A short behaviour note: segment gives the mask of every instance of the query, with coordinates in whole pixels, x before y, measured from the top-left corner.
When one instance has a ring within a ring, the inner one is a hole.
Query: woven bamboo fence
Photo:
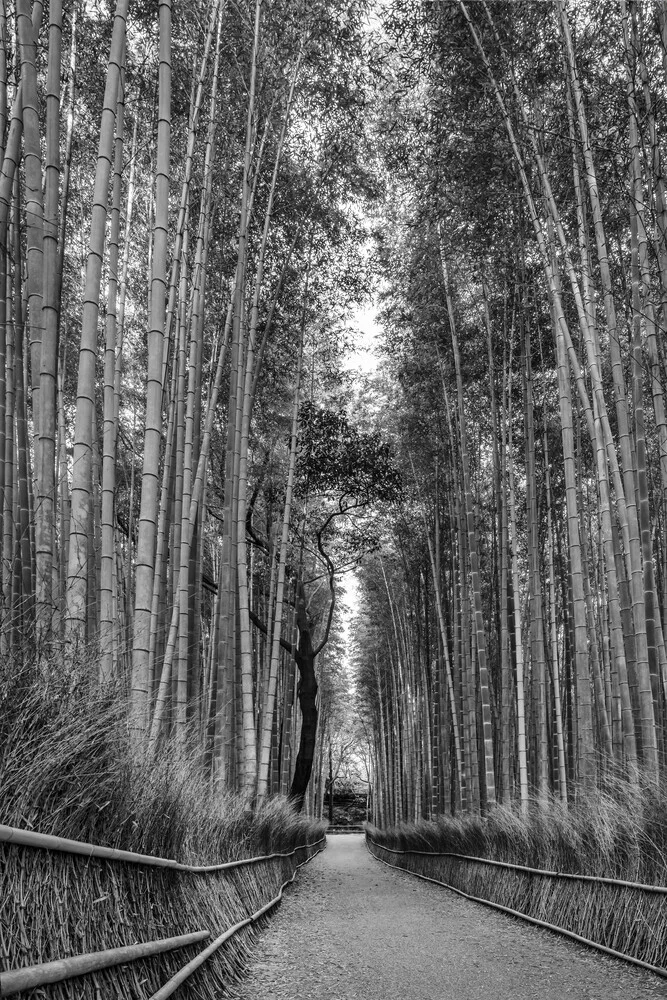
[[[60,840],[23,831],[24,836],[10,836],[7,828],[0,828],[0,863],[4,888],[0,898],[0,953],[3,972],[107,950],[210,930],[210,938],[217,938],[231,926],[242,923],[276,897],[298,867],[321,849],[322,841],[303,845],[283,854],[273,854],[224,865],[189,866],[167,859],[145,857],[69,841],[50,847],[47,842]],[[21,997],[60,1000],[98,1000],[105,995],[130,1000],[149,997],[203,950],[200,941],[196,940],[184,947],[19,993]],[[256,923],[245,925],[194,972],[180,995],[216,1000],[250,959]]]
[[[667,887],[647,885],[622,880],[549,871],[458,854],[403,850],[399,851],[377,844],[367,835],[367,847],[372,855],[391,866],[440,883],[480,902],[486,902],[627,960],[667,978]]]

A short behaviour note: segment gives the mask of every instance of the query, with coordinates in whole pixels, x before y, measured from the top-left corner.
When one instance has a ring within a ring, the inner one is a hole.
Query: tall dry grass
[[[286,850],[321,839],[325,827],[297,814],[285,799],[273,798],[251,813],[242,797],[228,793],[210,781],[195,743],[161,747],[157,754],[138,753],[129,734],[127,704],[121,689],[99,689],[80,673],[68,670],[50,675],[4,670],[0,678],[0,823],[195,864],[208,864]],[[7,969],[207,928],[215,936],[274,897],[279,886],[312,851],[214,875],[196,875],[0,844],[4,888],[0,898],[0,950]],[[47,988],[45,995],[53,998],[115,996],[130,1000],[148,995],[203,947],[194,947]],[[249,958],[255,929],[248,928],[225,945],[182,992],[184,996],[217,998]]]
[[[24,674],[0,686],[0,823],[193,863],[215,863],[274,850],[285,850],[322,834],[324,827],[296,814],[285,798],[275,797],[251,812],[242,797],[225,791],[212,781],[201,763],[201,752],[196,743],[171,744],[148,756],[137,752],[129,733],[127,704],[117,687],[100,688],[83,680],[45,687],[42,680]]]
[[[609,779],[596,794],[566,809],[557,799],[531,803],[525,816],[517,806],[497,806],[487,817],[469,816],[454,817],[442,816],[434,821],[379,830],[368,827],[373,839],[389,848],[459,853],[550,870],[611,877],[667,886],[667,783],[631,785],[621,779]]]

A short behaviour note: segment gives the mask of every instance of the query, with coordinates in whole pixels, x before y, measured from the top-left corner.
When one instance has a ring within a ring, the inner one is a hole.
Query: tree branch
[[[266,626],[252,610],[249,610],[249,615],[250,619],[255,626],[259,628],[264,635],[268,635],[268,631]],[[289,643],[280,636],[280,646],[284,649],[293,657],[295,657],[296,647],[294,644]]]
[[[334,580],[335,568],[333,563],[325,549],[322,542],[322,531],[325,529],[321,529],[317,534],[317,539],[318,549],[326,564],[328,569],[331,599],[327,621],[323,638],[315,650],[313,655],[317,656],[321,651],[328,641],[331,628],[336,601],[336,596]]]

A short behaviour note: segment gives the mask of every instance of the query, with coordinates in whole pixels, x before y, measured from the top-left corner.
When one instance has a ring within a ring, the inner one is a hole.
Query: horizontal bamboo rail
[[[479,857],[450,852],[432,852],[409,849],[397,850],[378,844],[367,835],[367,841],[381,850],[394,854],[411,854],[429,857],[448,857],[457,858],[465,861],[474,862],[530,874],[568,880],[585,881],[619,886],[641,890],[651,893],[667,895],[667,887],[607,877],[587,875],[539,869],[526,866]]]
[[[445,882],[390,863],[379,857],[370,850],[369,843],[379,850],[394,854],[416,854],[434,857],[452,857],[475,861],[483,861],[499,867],[519,870],[525,873],[557,877],[570,877],[616,885],[627,888],[645,889],[650,892],[665,890],[661,887],[592,876],[579,876],[525,867],[508,863],[497,862],[449,852],[400,851],[379,845],[367,835],[366,845],[372,857],[394,870],[399,870],[431,883],[444,887],[469,900],[512,916],[532,924],[559,934],[615,958],[628,962],[663,978],[667,978],[667,968],[653,965],[635,957],[616,950],[564,928],[487,899],[469,894]]]
[[[188,963],[155,993],[151,996],[150,1000],[165,1000],[172,995],[179,986],[217,950],[222,944],[243,928],[257,921],[267,912],[280,902],[285,888],[295,880],[298,870],[310,861],[321,851],[316,851],[313,855],[297,866],[291,878],[282,884],[277,896],[253,914],[228,929],[212,942],[197,956]]]
[[[202,930],[189,934],[66,958],[23,968],[0,973],[0,998],[32,988],[54,983],[136,960],[141,958],[182,948],[210,937],[209,930]]]
[[[289,857],[306,847],[315,846],[323,841],[324,837],[312,844],[299,845],[290,852],[276,853],[211,865],[191,865],[180,863],[175,860],[102,846],[21,829],[0,824],[0,842],[91,857],[164,868],[197,874],[227,870],[281,857]]]

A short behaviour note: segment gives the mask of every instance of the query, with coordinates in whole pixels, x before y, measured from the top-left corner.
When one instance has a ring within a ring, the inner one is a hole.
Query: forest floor
[[[254,963],[242,983],[226,995],[237,1000],[413,1000],[560,1000],[638,1000],[642,998],[667,997],[667,981],[582,947],[556,935],[500,914],[405,873],[392,871],[367,853],[362,835],[329,835],[327,848],[300,872],[280,908],[258,939]]]

